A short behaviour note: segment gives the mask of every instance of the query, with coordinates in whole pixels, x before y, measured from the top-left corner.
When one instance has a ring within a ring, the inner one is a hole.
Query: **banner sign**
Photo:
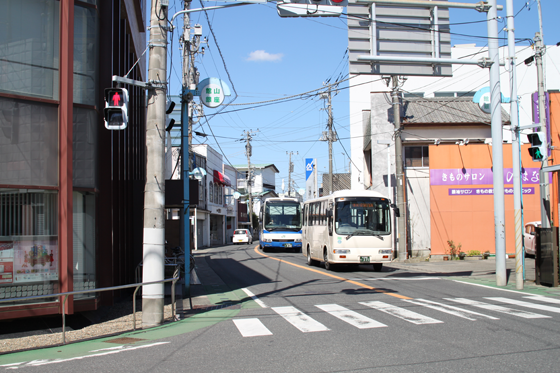
[[[432,186],[437,185],[493,185],[493,173],[491,169],[485,168],[475,168],[471,169],[430,169],[430,183]],[[539,174],[540,168],[525,168],[521,176],[523,184],[539,184]],[[513,168],[506,168],[504,171],[504,184],[513,184]]]
[[[452,196],[462,196],[481,195],[479,196],[486,195],[493,195],[493,188],[450,188],[448,194]],[[529,187],[527,188],[522,188],[522,195],[531,194],[535,194],[535,187]],[[504,194],[509,195],[513,195],[513,188],[504,188]]]

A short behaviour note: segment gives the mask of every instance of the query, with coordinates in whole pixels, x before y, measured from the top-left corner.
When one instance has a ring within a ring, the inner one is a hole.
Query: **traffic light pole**
[[[167,7],[162,7],[160,2],[152,1],[150,35],[150,45],[148,77],[150,82],[157,82],[158,87],[148,91],[147,119],[146,124],[146,181],[144,199],[143,248],[142,282],[150,282],[164,280],[165,232],[164,203],[165,199],[164,154],[165,143],[166,81],[159,81],[166,78],[167,62]],[[164,317],[164,283],[143,286],[142,295],[142,327],[147,328],[163,324]]]

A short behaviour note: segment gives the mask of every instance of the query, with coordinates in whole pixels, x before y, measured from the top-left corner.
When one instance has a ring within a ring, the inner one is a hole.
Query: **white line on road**
[[[263,308],[268,308],[268,306],[261,300],[256,297],[250,290],[246,288],[242,288],[243,291],[249,296],[258,304]]]
[[[441,280],[441,278],[439,277],[391,277],[389,278],[348,278],[348,280],[359,281],[385,281],[392,280],[411,281],[432,280]]]
[[[404,300],[404,301],[415,304],[430,308],[446,313],[453,315],[470,320],[474,321],[477,319],[467,316],[470,315],[475,315],[484,317],[495,320],[499,320],[499,318],[494,317],[476,312],[445,304],[423,299],[416,299],[414,300]]]
[[[485,299],[488,299],[504,303],[516,305],[524,307],[536,309],[550,312],[559,313],[560,313],[560,308],[546,305],[543,305],[527,302],[520,300],[511,299],[499,297],[485,297]]]
[[[387,303],[378,301],[370,301],[368,302],[359,302],[359,303],[378,310],[386,313],[411,323],[418,324],[430,324],[443,323],[442,321],[428,317],[406,309],[391,305]]]
[[[246,319],[232,319],[235,325],[243,337],[252,337],[259,336],[272,335],[272,332],[264,326],[260,320],[256,318],[248,318]]]
[[[468,282],[457,280],[452,280],[452,281],[469,285],[477,286],[491,289],[495,290],[499,290],[509,292],[526,295],[527,293],[519,291],[512,290],[500,288],[501,287],[496,287],[480,284],[479,284]]]
[[[272,307],[272,311],[273,310],[298,329],[303,332],[311,332],[326,331],[330,330],[330,329],[308,316],[303,313],[294,307],[290,306],[286,306],[284,307]]]
[[[502,313],[529,319],[538,318],[548,318],[551,316],[547,316],[529,312],[509,308],[477,301],[463,298],[444,298],[447,300],[484,309]]]
[[[538,301],[545,302],[549,303],[560,304],[560,299],[556,298],[552,298],[543,296],[527,296],[523,298],[525,298]]]
[[[324,305],[315,305],[320,309],[338,318],[343,321],[360,329],[376,328],[381,327],[386,327],[387,325],[383,324],[356,312],[348,309],[342,306],[335,304],[326,304]]]

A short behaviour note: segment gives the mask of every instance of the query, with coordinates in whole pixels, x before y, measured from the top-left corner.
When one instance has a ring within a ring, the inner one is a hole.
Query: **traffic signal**
[[[547,141],[545,133],[541,132],[533,132],[535,133],[526,134],[532,146],[529,148],[529,152],[534,162],[540,162],[544,161],[547,157],[548,153]]]
[[[167,100],[166,105],[166,131],[171,131],[174,125],[175,121],[175,119],[169,117],[169,116],[172,112],[175,106],[175,102],[170,100]]]
[[[128,91],[124,88],[107,88],[105,91],[105,107],[104,112],[105,128],[112,130],[117,130],[126,129],[128,122]]]

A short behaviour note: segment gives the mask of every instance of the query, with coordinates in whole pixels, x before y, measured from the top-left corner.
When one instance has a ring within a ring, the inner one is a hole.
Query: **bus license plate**
[[[291,248],[292,246],[292,244],[288,243],[283,245],[285,246],[283,247],[287,248]]]
[[[360,263],[369,263],[370,261],[370,257],[368,256],[360,256]]]

